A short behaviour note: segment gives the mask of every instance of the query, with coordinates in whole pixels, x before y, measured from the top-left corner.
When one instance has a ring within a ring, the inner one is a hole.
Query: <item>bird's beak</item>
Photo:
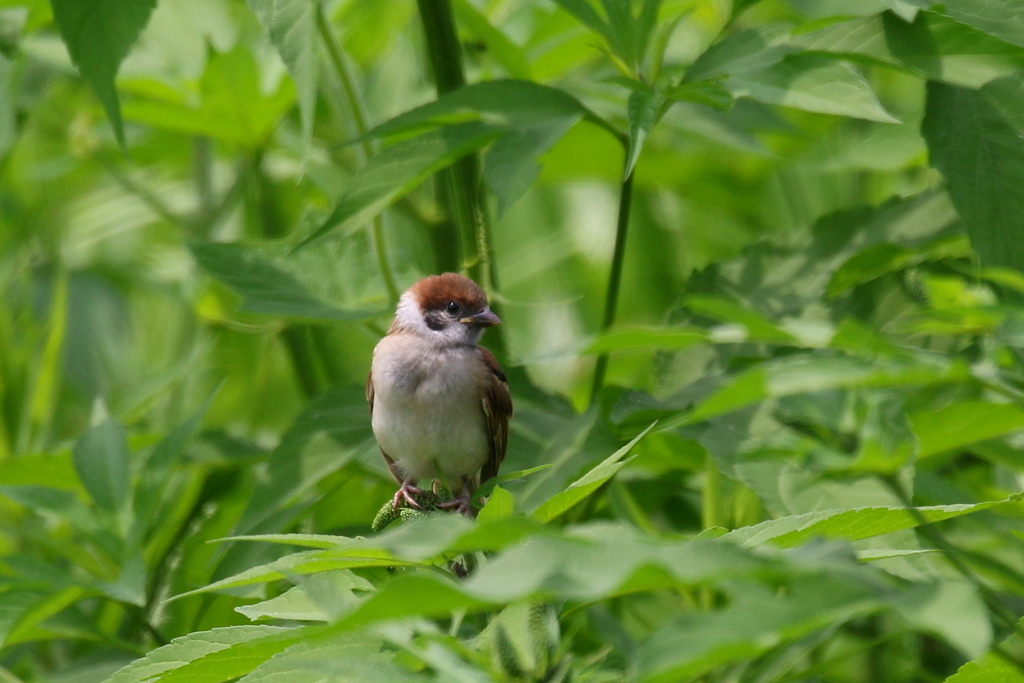
[[[482,327],[488,327],[500,325],[501,321],[489,308],[485,308],[482,312],[460,319],[460,322],[464,324]]]

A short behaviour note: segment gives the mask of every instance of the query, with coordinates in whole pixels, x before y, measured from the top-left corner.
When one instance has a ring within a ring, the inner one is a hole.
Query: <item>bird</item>
[[[421,278],[400,296],[392,324],[374,349],[365,393],[370,407],[372,429],[388,469],[400,485],[391,502],[396,510],[403,501],[414,508],[423,509],[415,497],[426,493],[416,484],[424,479],[439,479],[448,483],[454,498],[439,505],[473,517],[471,498],[476,487],[496,475],[505,456],[513,407],[507,379],[493,353],[478,344],[485,329],[502,323],[489,307],[485,292],[471,279],[453,272]]]

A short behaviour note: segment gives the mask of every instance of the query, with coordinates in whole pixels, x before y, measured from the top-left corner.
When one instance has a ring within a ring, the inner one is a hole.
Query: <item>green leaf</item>
[[[915,432],[918,436],[920,445],[919,459],[992,438],[998,437],[1024,428],[1024,411],[1014,404],[979,401],[969,401],[953,404],[939,409],[916,413],[910,417]]]
[[[630,132],[628,149],[623,178],[627,178],[631,175],[648,135],[663,113],[666,100],[664,96],[651,90],[635,90],[630,95],[627,106],[627,114]]]
[[[268,462],[268,476],[257,487],[236,528],[236,533],[247,533],[252,531],[288,501],[302,492],[314,486],[326,476],[345,465],[373,438],[365,397],[365,387],[348,386],[330,391],[313,399],[295,420],[272,453]]]
[[[204,402],[197,412],[156,445],[145,461],[140,479],[135,491],[133,510],[136,519],[140,525],[140,530],[156,522],[149,518],[157,508],[172,469],[179,463],[188,444],[218,392],[219,386]]]
[[[116,672],[104,683],[141,683],[154,680],[163,680],[162,676],[206,655],[229,649],[234,645],[264,639],[277,637],[294,631],[294,629],[268,626],[233,626],[192,633],[174,640],[169,644],[155,649]]]
[[[423,680],[421,676],[410,672],[395,661],[394,651],[380,651],[381,641],[374,633],[360,632],[330,632],[309,636],[262,664],[237,683],[342,683],[346,682],[373,683],[410,683]]]
[[[775,104],[820,113],[846,116],[888,123],[900,123],[880,105],[868,82],[849,64],[819,55],[792,55],[774,65],[733,75],[724,84],[734,97],[748,97],[769,104]]]
[[[441,126],[476,121],[483,121],[492,125],[508,128],[529,128],[562,119],[577,121],[589,111],[574,97],[563,90],[529,81],[513,79],[500,79],[465,86],[426,104],[395,117],[369,131],[367,137],[387,137],[405,135]]]
[[[484,178],[497,199],[499,217],[521,196],[536,178],[540,170],[537,160],[548,151],[577,123],[589,112],[576,98],[562,90],[524,80],[502,79],[470,85],[451,92],[434,101],[389,120],[369,132],[368,137],[385,137],[407,134],[441,126],[455,128],[469,120],[478,120],[503,129],[484,157]]]
[[[532,514],[533,518],[542,522],[548,522],[564,513],[579,503],[613,477],[627,462],[621,459],[654,427],[653,423],[632,440],[593,468],[582,477],[571,484],[567,488],[541,504]]]
[[[229,52],[212,54],[199,84],[199,104],[184,100],[177,92],[156,91],[145,82],[126,82],[122,89],[128,92],[136,91],[136,96],[125,102],[123,108],[125,117],[154,127],[188,135],[205,135],[243,149],[254,150],[262,146],[294,103],[296,94],[291,81],[283,78],[275,91],[265,94],[261,88],[261,74],[252,51],[241,41]]]
[[[747,29],[730,36],[710,47],[696,59],[686,72],[684,83],[700,82],[717,77],[737,74],[764,69],[777,63],[796,50],[785,43],[789,33],[788,27],[780,25],[767,25],[755,28]]]
[[[358,292],[338,277],[338,267],[346,258],[345,245],[335,243],[318,245],[295,252],[289,245],[274,242],[256,243],[207,243],[191,243],[190,249],[200,268],[242,296],[241,311],[279,316],[300,320],[357,321],[381,315],[385,311],[359,306]]]
[[[130,473],[129,454],[124,427],[108,419],[88,430],[76,443],[73,452],[73,457],[76,470],[83,484],[97,506],[110,511],[116,511],[123,508],[128,501],[130,492]]]
[[[972,88],[976,88],[994,79],[1014,73],[1024,67],[1024,51],[980,31],[932,12],[921,12],[913,23],[908,23],[888,13],[865,17],[830,25],[811,32],[799,32],[788,38],[787,43],[810,51],[830,53],[905,69],[937,81]]]
[[[685,299],[685,306],[695,313],[717,320],[741,325],[744,329],[747,337],[761,341],[788,344],[797,343],[797,339],[791,334],[781,329],[756,311],[743,306],[723,297],[707,295],[692,295]]]
[[[96,582],[96,587],[106,595],[118,601],[139,606],[145,605],[146,597],[146,568],[144,560],[141,554],[136,554],[127,561],[121,569],[117,579],[113,582]]]
[[[574,17],[592,31],[605,38],[610,45],[614,45],[616,40],[609,25],[600,17],[587,0],[555,0],[556,4]]]
[[[794,547],[817,537],[842,539],[852,541],[878,536],[919,526],[916,518],[906,508],[892,507],[867,507],[867,508],[827,510],[796,515],[768,521],[729,532],[724,538],[750,547],[769,542],[784,547]],[[916,509],[928,523],[959,517],[1020,500],[1021,496],[1017,495],[1003,500],[978,503],[920,507]]]
[[[118,95],[115,86],[115,78],[122,62],[148,21],[157,0],[124,0],[114,3],[104,0],[51,0],[53,15],[72,60],[96,94],[110,121],[122,150],[126,147]]]
[[[514,512],[514,500],[511,494],[507,491],[499,486],[495,486],[486,504],[478,515],[478,522],[490,522],[497,521],[511,516]]]
[[[311,143],[316,107],[318,76],[318,64],[316,14],[318,10],[318,0],[247,0],[250,8],[256,15],[295,83],[301,115],[303,160],[307,157]]]
[[[720,111],[728,111],[732,106],[734,101],[732,95],[725,89],[720,80],[704,80],[695,82],[686,82],[668,89],[663,93],[665,98],[678,102],[689,102],[704,105]]]
[[[222,683],[234,680],[248,673],[275,655],[314,633],[322,627],[307,626],[287,629],[258,638],[248,638],[231,643],[226,647],[215,650],[189,660],[162,674],[158,680],[162,683]]]
[[[688,416],[662,423],[662,430],[683,423],[693,423],[730,412],[768,398],[840,388],[877,387],[928,384],[956,381],[966,377],[966,368],[959,364],[948,365],[912,362],[872,362],[856,358],[801,355],[767,362],[740,375],[706,399]]]
[[[584,355],[593,355],[619,351],[627,351],[645,349],[656,349],[679,350],[710,342],[709,336],[702,328],[677,326],[679,327],[670,327],[627,328],[612,330],[601,335],[580,352]]]
[[[818,629],[881,609],[883,604],[874,593],[862,584],[825,577],[808,577],[793,582],[785,591],[775,591],[744,585],[735,590],[728,607],[720,611],[690,612],[657,632],[637,649],[634,661],[637,670],[636,681],[646,683],[667,683],[695,678],[708,671],[735,661],[753,658],[782,643],[799,638]]]
[[[353,608],[359,601],[353,590],[371,591],[375,588],[365,579],[347,570],[322,573],[306,578],[303,584],[294,587],[279,596],[251,605],[244,605],[234,609],[254,621],[263,618],[302,621],[332,621],[332,610],[328,609],[322,597],[324,593],[330,593],[332,606],[337,608],[339,600]]]
[[[1024,6],[1014,0],[944,0],[940,5],[942,11],[958,21],[979,29],[1010,43],[1024,47]]]
[[[341,199],[325,222],[299,245],[304,246],[335,230],[348,234],[360,228],[395,201],[410,192],[435,173],[496,139],[502,131],[497,127],[479,122],[470,122],[427,132],[412,139],[399,142],[381,152],[353,175]]]
[[[513,78],[529,80],[531,76],[530,64],[525,51],[511,40],[500,30],[492,25],[486,16],[475,7],[467,0],[453,0],[452,6],[459,21],[486,46],[488,51]]]
[[[826,296],[836,297],[863,283],[868,282],[890,272],[900,269],[913,262],[914,253],[900,246],[889,243],[882,243],[870,247],[852,257],[833,273],[826,290]]]
[[[928,632],[940,636],[970,658],[982,656],[989,649],[992,639],[992,627],[986,606],[979,596],[976,588],[966,582],[945,580],[918,584],[893,601],[894,610],[915,630]]]
[[[219,591],[275,581],[296,576],[302,576],[345,569],[379,567],[404,567],[418,564],[396,558],[389,552],[377,549],[356,547],[352,549],[347,548],[331,551],[323,551],[317,550],[294,553],[269,563],[260,565],[194,590],[179,594],[174,599],[205,593]]]
[[[945,679],[944,683],[1024,683],[1024,673],[1016,662],[1008,661],[1002,653],[990,652],[964,664],[954,675]],[[1019,659],[1023,647],[1022,638],[1019,634],[1014,634],[1002,642],[1001,646],[1004,652],[1010,652]]]
[[[1001,81],[993,81],[978,91],[930,82],[922,131],[928,144],[931,164],[943,173],[950,195],[976,251],[985,266],[1004,266],[1024,270],[1024,240],[1019,239],[1024,227],[1024,142],[1020,135],[1024,130],[1007,119],[989,96],[990,91],[1005,108],[1019,111],[1024,102],[1017,87],[1003,88]]]
[[[404,574],[391,580],[359,606],[355,611],[340,622],[341,626],[351,628],[386,620],[398,619],[415,616],[436,617],[447,615],[457,610],[480,610],[489,604],[466,594],[459,585],[441,578],[436,574]]]

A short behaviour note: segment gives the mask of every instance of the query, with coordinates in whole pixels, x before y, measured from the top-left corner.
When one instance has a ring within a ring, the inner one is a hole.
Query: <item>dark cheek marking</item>
[[[436,331],[442,330],[445,326],[439,311],[430,311],[425,316],[425,321],[429,329]]]

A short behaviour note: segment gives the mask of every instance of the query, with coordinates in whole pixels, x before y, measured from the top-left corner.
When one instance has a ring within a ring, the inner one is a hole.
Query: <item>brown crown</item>
[[[414,284],[409,290],[416,299],[423,310],[440,309],[446,306],[448,302],[454,301],[469,310],[481,310],[487,306],[487,298],[483,290],[472,280],[456,273],[444,273],[444,274],[426,277]]]

